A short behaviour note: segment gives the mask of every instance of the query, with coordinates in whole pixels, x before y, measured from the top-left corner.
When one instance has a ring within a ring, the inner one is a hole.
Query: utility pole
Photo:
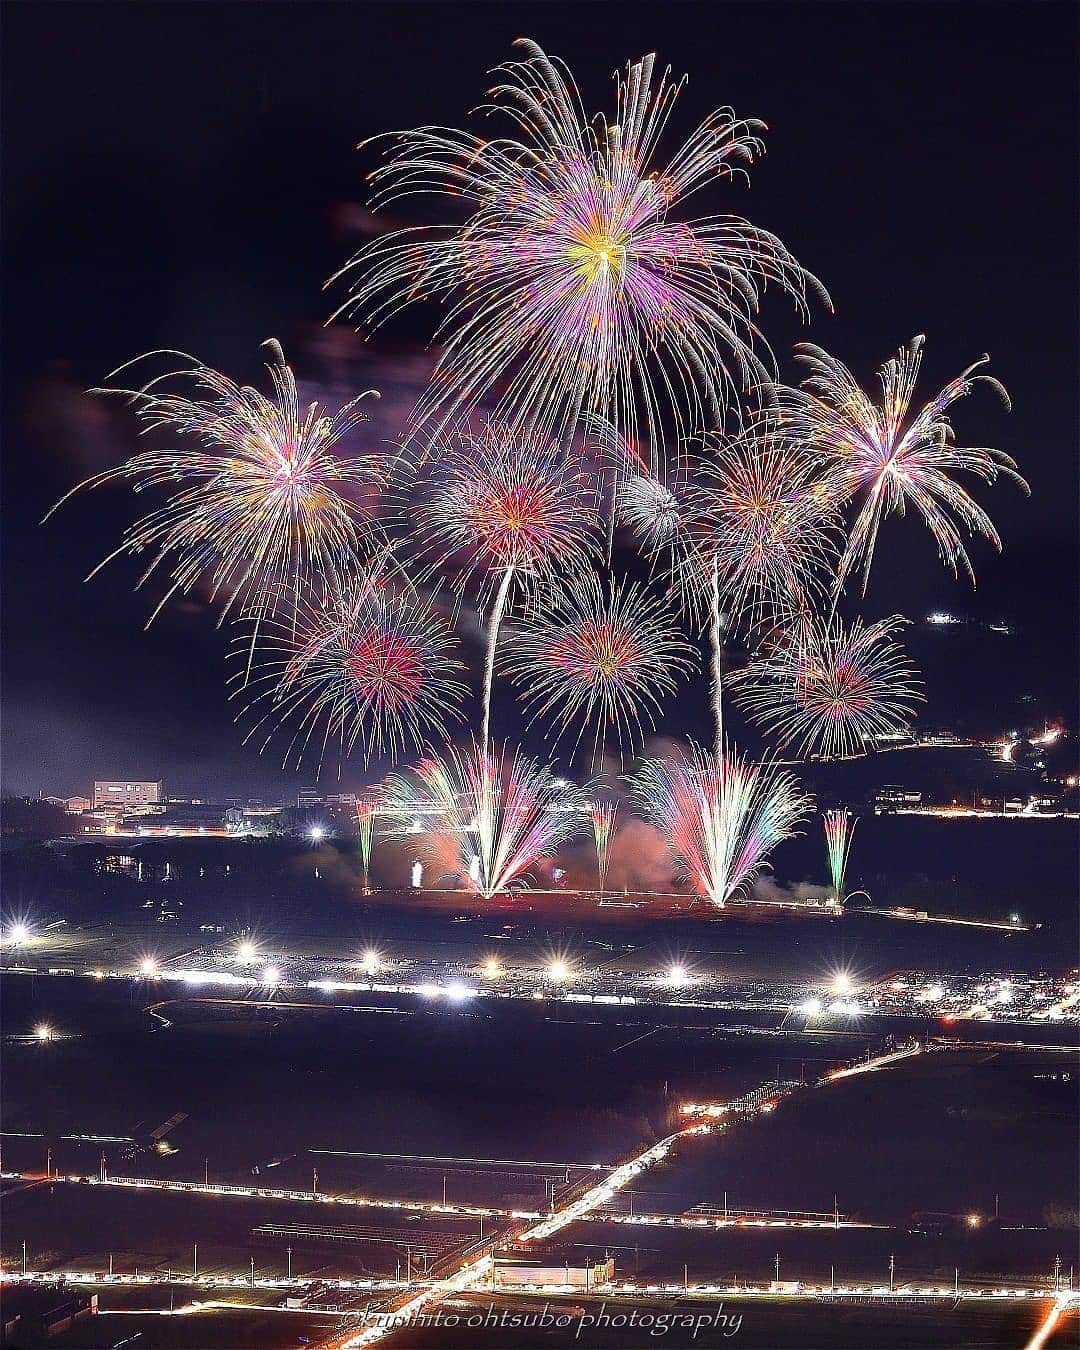
[[[253,1254],[249,1259],[250,1261],[250,1284],[252,1288],[254,1288],[255,1282],[255,1266]]]
[[[834,1228],[838,1229],[839,1225],[838,1198],[836,1194],[834,1194]]]
[[[688,1264],[684,1262],[684,1292],[688,1292]]]
[[[114,1267],[113,1254],[111,1251],[109,1254],[109,1272],[110,1278],[114,1272]]]
[[[287,1276],[290,1281],[292,1278],[292,1252],[293,1250],[291,1244],[287,1248]]]
[[[1060,1255],[1056,1255],[1054,1260],[1053,1279],[1053,1288],[1056,1293],[1060,1290],[1061,1276],[1061,1270],[1062,1264]]]
[[[954,1268],[954,1296],[959,1297],[958,1276],[958,1268]]]
[[[830,1292],[835,1292],[835,1266],[834,1264],[830,1266]]]
[[[107,1180],[107,1170],[105,1153],[102,1150],[99,1161],[99,1176],[101,1181],[104,1182]]]
[[[198,1246],[197,1242],[193,1244],[193,1277],[198,1278]]]
[[[208,1157],[204,1161],[204,1185],[208,1185]]]
[[[24,1278],[27,1273],[27,1247],[26,1240],[22,1239],[22,1274]]]
[[[724,1213],[725,1221],[729,1219],[728,1198],[728,1191],[724,1190]]]
[[[777,1285],[779,1285],[780,1279],[780,1255],[778,1252],[775,1257],[774,1266],[775,1264],[775,1280]]]
[[[445,1208],[447,1201],[447,1180],[445,1172],[442,1178],[442,1203]]]
[[[313,1167],[313,1173],[312,1188],[313,1194],[316,1194],[318,1190],[318,1175],[317,1170]]]
[[[47,1148],[46,1169],[46,1180],[50,1180],[52,1176],[52,1156],[51,1147]]]
[[[889,1284],[890,1294],[895,1292],[895,1254],[890,1254],[889,1265]]]
[[[999,1199],[999,1194],[995,1193],[994,1201],[995,1199],[994,1211],[995,1221],[998,1221],[1000,1216]]]

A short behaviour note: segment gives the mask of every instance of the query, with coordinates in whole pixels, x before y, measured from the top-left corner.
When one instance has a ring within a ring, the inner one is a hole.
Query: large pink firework
[[[257,719],[244,740],[262,735],[261,749],[278,728],[292,728],[284,760],[299,765],[309,755],[319,767],[330,750],[343,759],[359,746],[366,758],[385,754],[395,758],[407,747],[421,748],[432,737],[443,738],[448,720],[458,719],[465,688],[458,675],[463,669],[449,625],[412,590],[397,591],[364,577],[326,598],[307,595],[287,619],[264,621],[250,675],[246,667],[233,678],[239,686],[234,696],[245,699],[244,714],[253,713]],[[245,635],[239,644],[247,662],[251,640]]]
[[[839,621],[790,619],[763,654],[728,678],[736,699],[753,720],[801,754],[833,757],[864,753],[880,739],[909,731],[915,705],[922,699],[917,672],[894,636],[908,621],[896,614],[866,626],[859,619],[849,626]]]
[[[433,297],[448,303],[439,335],[444,346],[431,387],[416,409],[420,421],[440,424],[503,386],[497,412],[514,426],[565,437],[583,414],[600,413],[628,435],[643,432],[654,447],[663,442],[666,421],[680,434],[720,417],[733,392],[766,378],[768,367],[753,345],[760,336],[754,319],[763,289],[773,283],[806,313],[808,288],[829,297],[774,235],[730,214],[679,221],[675,212],[688,197],[712,182],[740,176],[763,151],[762,122],[738,119],[729,107],[710,113],[665,164],[658,162],[658,144],[684,82],[658,74],[653,54],[627,66],[617,80],[616,118],[589,117],[568,69],[533,42],[521,39],[526,60],[501,67],[487,112],[503,116],[516,136],[478,136],[452,128],[423,127],[389,137],[385,162],[372,173],[375,207],[416,194],[432,194],[468,211],[464,224],[399,230],[370,243],[341,272],[353,278],[351,298],[341,307],[370,328],[414,301]]]
[[[986,383],[1011,407],[1004,387],[991,376],[973,373],[990,359],[984,355],[914,414],[911,410],[925,339],[919,334],[878,371],[882,391],[880,404],[865,393],[845,364],[813,344],[799,344],[797,354],[810,370],[801,390],[779,389],[778,394],[787,427],[830,466],[838,500],[865,492],[838,569],[840,585],[854,568],[861,566],[865,591],[880,527],[889,514],[903,515],[909,505],[915,509],[932,533],[943,561],[956,573],[962,569],[974,580],[974,573],[961,531],[985,536],[998,550],[1002,543],[991,518],[953,475],[966,472],[991,484],[1002,474],[1028,490],[1011,457],[995,448],[958,446],[947,409],[972,392],[977,383]]]
[[[577,722],[579,739],[591,723],[595,730],[595,756],[602,750],[608,730],[613,731],[620,747],[639,743],[661,710],[663,700],[677,689],[678,681],[693,668],[692,650],[677,632],[670,611],[641,585],[625,581],[604,586],[594,574],[574,581],[529,608],[520,629],[505,649],[502,661],[533,720],[551,720],[552,736],[559,736]]]

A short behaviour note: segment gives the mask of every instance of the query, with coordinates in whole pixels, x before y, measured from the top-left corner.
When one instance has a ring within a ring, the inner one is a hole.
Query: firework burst
[[[692,650],[677,632],[666,607],[641,586],[628,581],[603,585],[594,574],[561,588],[553,597],[528,610],[527,623],[506,648],[502,664],[523,692],[521,698],[532,720],[551,719],[552,735],[558,737],[577,721],[579,740],[588,724],[595,724],[594,757],[601,752],[608,729],[614,729],[619,745],[639,743],[661,710],[662,700],[676,690],[679,678],[693,670]]]
[[[473,406],[511,375],[497,411],[513,425],[564,437],[584,414],[600,413],[631,434],[645,426],[652,444],[661,444],[665,416],[681,431],[720,416],[731,393],[765,377],[767,367],[753,349],[760,294],[770,282],[791,296],[805,316],[808,288],[829,297],[775,236],[738,217],[724,215],[679,222],[673,215],[687,197],[714,180],[740,176],[763,151],[762,122],[741,120],[727,107],[707,116],[664,167],[655,167],[657,145],[684,82],[657,73],[653,54],[627,66],[617,80],[616,119],[589,118],[568,69],[523,38],[526,60],[502,66],[486,112],[505,116],[517,137],[482,138],[456,129],[427,127],[390,136],[386,161],[372,173],[374,207],[415,194],[435,194],[465,205],[470,214],[463,226],[396,231],[367,245],[338,275],[356,275],[345,310],[371,328],[415,300],[432,297],[449,302],[440,332],[445,344],[432,385],[416,410],[420,423]]]
[[[597,861],[599,887],[601,894],[605,891],[610,858],[610,849],[618,805],[616,801],[598,801],[591,802],[588,809],[591,822]]]
[[[597,483],[577,453],[542,436],[519,434],[501,422],[487,420],[478,432],[460,426],[444,446],[427,496],[417,511],[423,550],[434,558],[433,571],[456,565],[458,586],[477,575],[487,603],[487,648],[485,664],[481,745],[489,744],[491,688],[499,630],[513,584],[530,591],[540,583],[551,584],[559,574],[574,574],[587,569],[599,552]]]
[[[121,555],[153,555],[138,584],[160,571],[167,573],[167,587],[148,623],[175,594],[188,594],[201,579],[208,579],[212,601],[223,595],[222,620],[236,607],[261,618],[285,601],[295,601],[306,581],[317,578],[329,586],[341,585],[369,545],[373,526],[361,518],[349,494],[383,486],[383,473],[374,457],[344,459],[335,452],[345,436],[365,419],[359,403],[378,394],[367,390],[329,416],[315,402],[302,409],[293,373],[278,343],[270,339],[268,367],[275,392],[271,398],[187,357],[192,367],[160,376],[138,390],[107,389],[94,392],[119,394],[131,400],[145,435],[164,431],[180,438],[173,447],[144,451],[81,484],[72,492],[113,482],[131,482],[135,492],[160,488],[173,489],[163,504],[129,527],[122,544],[91,572],[90,576]],[[192,382],[192,395],[165,391],[178,378]]]
[[[692,745],[685,760],[647,760],[634,778],[634,786],[641,808],[662,834],[685,879],[720,908],[745,890],[768,863],[769,855],[778,843],[792,836],[812,804],[793,774],[770,761],[751,763],[726,746],[719,755]]]
[[[710,455],[701,461],[698,510],[689,527],[693,547],[683,556],[684,590],[705,609],[715,588],[719,589],[721,606],[749,629],[780,611],[803,611],[824,591],[826,571],[836,555],[833,544],[839,516],[811,456],[780,432],[775,420],[763,418],[734,438],[713,440]]]
[[[867,626],[857,620],[848,627],[836,618],[832,622],[791,620],[771,649],[728,679],[738,702],[757,724],[779,737],[781,746],[794,748],[799,755],[818,755],[829,758],[865,752],[877,738],[908,730],[915,703],[922,700],[917,673],[893,635],[908,622],[896,614]]]
[[[549,771],[516,751],[495,751],[475,744],[463,751],[448,749],[441,757],[427,756],[415,770],[415,777],[396,777],[388,783],[388,794],[402,815],[412,819],[415,803],[436,804],[441,812],[429,833],[416,836],[418,850],[439,865],[449,854],[456,858],[461,878],[469,878],[485,899],[504,891],[540,860],[548,857],[585,827],[587,804],[581,791],[556,780]]]
[[[778,397],[790,430],[833,466],[833,483],[840,499],[865,491],[865,498],[854,523],[838,569],[838,586],[856,566],[862,568],[864,593],[881,524],[891,514],[903,515],[909,505],[917,511],[935,539],[942,559],[954,573],[964,570],[974,582],[974,571],[960,530],[982,535],[1000,550],[1002,542],[990,517],[953,476],[965,472],[992,484],[1002,474],[1028,490],[1012,458],[995,448],[958,446],[948,413],[950,406],[972,392],[976,383],[986,383],[1000,395],[1007,409],[1011,406],[1005,389],[993,376],[973,374],[990,359],[985,354],[912,416],[911,407],[925,340],[920,334],[879,369],[882,397],[879,405],[860,388],[850,370],[837,359],[813,344],[799,344],[797,354],[810,370],[800,390],[779,389]]]
[[[823,821],[832,891],[837,903],[842,905],[845,900],[845,881],[847,865],[857,820],[846,810],[835,809],[824,812]]]
[[[245,741],[265,732],[261,750],[280,726],[293,727],[284,760],[298,766],[310,753],[320,767],[331,747],[344,759],[359,745],[365,757],[386,754],[395,759],[405,747],[422,747],[432,735],[443,737],[447,720],[460,717],[459,706],[466,690],[457,673],[463,669],[450,626],[413,591],[394,593],[386,583],[363,578],[324,601],[316,596],[303,597],[288,619],[264,621],[251,674],[246,670],[233,678],[239,685],[235,695],[246,699],[244,711],[258,716]],[[246,634],[237,643],[246,657],[251,642]]]

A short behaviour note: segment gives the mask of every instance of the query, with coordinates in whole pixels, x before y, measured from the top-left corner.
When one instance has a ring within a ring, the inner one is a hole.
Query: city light
[[[687,971],[682,965],[676,964],[669,969],[667,977],[671,986],[677,988],[685,986],[688,982],[689,978]]]
[[[850,975],[846,972],[840,971],[834,976],[832,982],[832,989],[835,994],[844,994],[850,991],[854,985]]]
[[[379,953],[375,950],[369,948],[362,953],[360,964],[361,968],[369,975],[375,975],[381,968],[383,963]]]
[[[978,1228],[981,1224],[981,1216],[976,1213],[971,1213],[966,1218],[967,1226],[972,1229]]]
[[[236,954],[236,959],[239,964],[250,964],[258,959],[258,953],[254,944],[248,940],[240,942]]]
[[[274,966],[268,965],[261,971],[259,979],[261,984],[271,986],[278,984],[281,978],[280,971]]]
[[[32,935],[29,926],[23,922],[16,922],[10,927],[7,937],[11,945],[16,946],[25,945],[30,939]]]
[[[821,999],[817,997],[811,997],[798,1005],[796,1010],[806,1016],[811,1017],[819,1015],[823,1009],[823,1003]]]
[[[570,976],[570,971],[567,963],[560,959],[551,962],[547,969],[548,976],[555,983],[564,983]]]
[[[51,1040],[54,1034],[52,1029],[47,1023],[39,1023],[34,1029],[34,1037],[41,1042],[47,1042]]]
[[[310,828],[309,833],[309,837],[313,843],[319,843],[325,836],[326,832],[323,826],[315,825]]]
[[[159,972],[159,962],[153,957],[149,956],[141,960],[139,967],[139,971],[142,976],[146,978],[154,978]]]
[[[484,976],[490,979],[498,978],[501,973],[501,968],[498,961],[493,958],[488,958],[483,964],[482,968]]]
[[[476,991],[459,981],[454,981],[446,986],[445,991],[447,997],[455,1002],[461,1002],[476,996]]]

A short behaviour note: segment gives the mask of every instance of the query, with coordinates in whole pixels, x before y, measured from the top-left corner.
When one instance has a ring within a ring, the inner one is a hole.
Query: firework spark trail
[[[834,540],[840,520],[813,457],[782,433],[775,418],[759,418],[734,438],[712,438],[699,462],[699,485],[695,500],[696,510],[686,526],[690,545],[681,558],[682,590],[701,613],[710,610],[718,581],[724,608],[739,626],[750,632],[780,612],[803,612],[827,589],[825,579],[835,555]]]
[[[146,514],[126,531],[123,543],[94,568],[87,580],[120,555],[153,554],[138,583],[140,587],[162,568],[169,572],[166,592],[151,614],[148,625],[175,594],[189,594],[199,580],[208,577],[212,602],[225,593],[221,621],[237,606],[261,619],[285,602],[296,601],[304,584],[317,577],[330,586],[341,585],[363,556],[374,529],[371,521],[363,521],[346,492],[383,486],[383,469],[373,457],[341,459],[335,451],[349,432],[365,419],[359,403],[377,392],[366,390],[329,417],[314,402],[302,410],[293,374],[278,343],[270,339],[268,368],[275,391],[271,399],[184,355],[191,367],[161,375],[138,390],[106,389],[94,391],[130,398],[145,435],[165,430],[181,437],[174,447],[144,451],[78,485],[53,507],[49,515],[75,492],[113,482],[131,482],[136,493],[155,488],[173,489],[163,505]],[[195,388],[191,396],[162,391],[167,381],[189,379]]]
[[[578,742],[589,724],[595,723],[594,768],[612,727],[620,747],[642,743],[646,726],[653,726],[664,699],[693,668],[693,651],[676,630],[667,607],[634,582],[610,582],[606,586],[593,574],[559,587],[551,598],[529,609],[528,622],[508,645],[501,662],[513,682],[523,689],[521,697],[531,721],[551,719],[551,738],[557,738],[579,721]]]
[[[588,116],[569,70],[528,39],[519,40],[527,59],[502,66],[486,112],[507,118],[516,136],[486,138],[450,128],[424,127],[390,136],[385,161],[371,174],[373,207],[421,193],[463,202],[471,213],[464,225],[400,230],[371,242],[331,281],[354,275],[350,298],[341,306],[370,330],[415,300],[434,298],[448,302],[438,335],[444,345],[432,382],[416,409],[417,422],[441,426],[512,376],[496,410],[516,428],[567,437],[583,415],[598,413],[630,435],[645,427],[650,446],[662,446],[667,416],[679,436],[720,418],[734,392],[768,379],[767,366],[752,345],[760,336],[755,320],[762,291],[771,283],[790,296],[805,318],[808,289],[830,304],[821,283],[802,268],[777,237],[736,216],[710,216],[686,222],[671,218],[682,201],[712,181],[742,176],[763,150],[760,121],[737,119],[729,107],[709,114],[664,167],[654,168],[658,141],[684,83],[657,74],[654,54],[627,66],[617,80],[615,121]]]
[[[842,905],[845,900],[845,880],[847,864],[857,821],[848,810],[836,809],[824,812],[823,820],[832,890],[836,901]]]
[[[485,899],[505,890],[539,860],[550,857],[559,846],[585,829],[587,803],[581,790],[556,780],[548,769],[530,760],[518,750],[496,750],[473,743],[467,750],[448,749],[442,756],[427,756],[410,777],[396,776],[387,782],[388,809],[411,821],[417,804],[438,805],[439,817],[429,834],[416,836],[417,847],[434,861],[442,861],[449,850],[457,859],[461,876],[470,879]]]
[[[729,682],[737,701],[754,722],[779,737],[780,746],[793,747],[804,757],[813,754],[829,758],[865,753],[879,737],[909,730],[914,704],[923,699],[915,669],[893,635],[909,621],[897,614],[867,626],[859,620],[847,627],[838,619],[790,620],[784,633],[766,652],[732,675]]]
[[[578,453],[545,437],[523,434],[494,419],[486,419],[477,431],[463,423],[441,441],[440,461],[432,467],[427,495],[416,510],[422,550],[429,558],[432,573],[456,566],[458,589],[478,575],[482,597],[489,598],[482,700],[481,746],[489,746],[491,691],[500,627],[514,585],[529,594],[541,584],[551,585],[560,574],[575,575],[587,570],[599,552],[597,484]]]
[[[396,759],[406,746],[422,748],[431,736],[445,737],[447,719],[458,719],[466,687],[457,676],[463,668],[450,626],[411,589],[395,594],[383,580],[364,576],[330,597],[302,596],[294,614],[285,619],[264,619],[252,666],[233,676],[234,696],[245,700],[241,716],[252,712],[258,717],[244,741],[266,732],[259,747],[263,749],[279,727],[294,726],[283,761],[298,766],[311,751],[319,768],[332,744],[344,759],[359,745],[366,758],[385,753]],[[245,634],[237,643],[246,658],[252,641]]]
[[[612,800],[606,801],[596,800],[589,805],[589,814],[591,822],[597,859],[599,889],[602,895],[605,890],[610,858],[610,849],[617,812],[618,803]]]
[[[1000,551],[1001,539],[988,514],[952,476],[965,472],[992,484],[1003,474],[1028,491],[1012,457],[994,448],[958,446],[947,410],[980,382],[988,384],[1011,407],[1005,388],[993,376],[972,374],[990,359],[984,355],[911,416],[911,407],[925,339],[920,334],[880,368],[881,402],[876,404],[859,386],[848,367],[814,344],[798,344],[797,355],[811,370],[800,389],[777,388],[777,397],[786,427],[833,465],[832,479],[838,497],[844,500],[865,489],[866,496],[853,525],[838,570],[838,590],[853,569],[861,565],[864,594],[881,524],[891,513],[902,515],[912,505],[935,538],[941,558],[956,575],[962,568],[974,583],[974,572],[960,530],[983,535]]]
[[[370,866],[373,848],[375,816],[383,805],[385,795],[382,788],[374,788],[357,797],[355,806],[360,850],[363,872],[363,890],[366,894],[370,888]]]
[[[812,804],[792,774],[769,760],[754,764],[726,746],[719,756],[692,745],[685,760],[647,760],[632,780],[635,793],[646,816],[659,828],[685,878],[720,908],[755,879],[777,843],[792,836]]]

